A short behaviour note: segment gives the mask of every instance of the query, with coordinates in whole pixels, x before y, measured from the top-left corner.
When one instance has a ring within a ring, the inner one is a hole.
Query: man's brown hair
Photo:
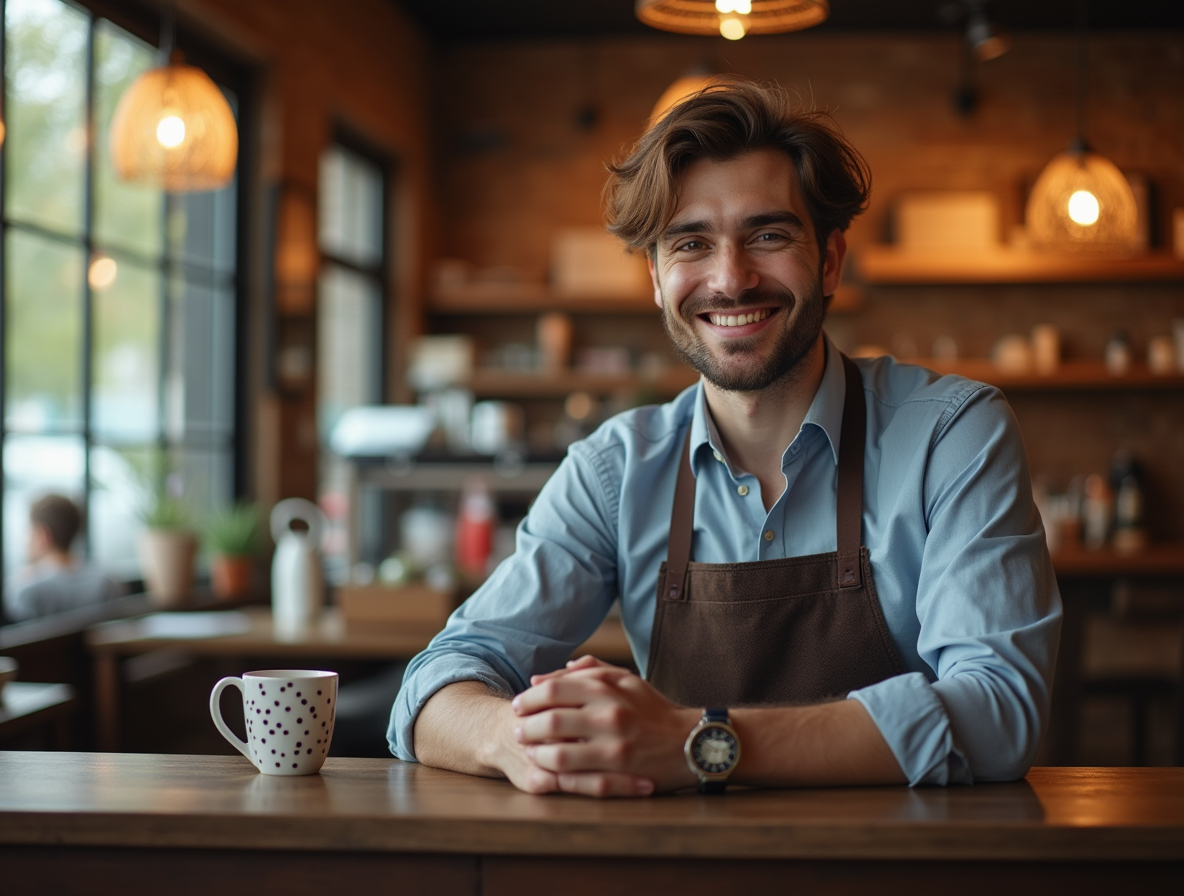
[[[82,515],[77,505],[69,499],[61,495],[51,494],[43,497],[33,503],[30,509],[30,522],[35,526],[40,526],[46,531],[53,546],[60,551],[68,551],[72,542],[82,527]]]
[[[853,217],[866,209],[871,185],[871,173],[862,155],[843,137],[828,113],[795,109],[783,88],[765,86],[740,77],[724,77],[675,106],[642,136],[626,159],[607,165],[611,176],[606,188],[609,231],[622,238],[631,248],[652,251],[678,202],[678,179],[691,163],[701,160],[726,161],[747,152],[768,149],[784,152],[794,165],[822,254],[832,230],[845,231]]]

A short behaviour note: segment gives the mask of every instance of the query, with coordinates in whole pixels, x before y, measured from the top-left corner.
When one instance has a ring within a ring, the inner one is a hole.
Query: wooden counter
[[[1053,892],[1132,892],[1135,886],[1178,880],[1184,871],[1184,769],[1038,769],[1017,783],[941,789],[873,788],[733,792],[718,798],[689,793],[641,800],[600,802],[578,797],[522,795],[505,782],[472,778],[390,760],[330,759],[320,775],[297,778],[262,777],[240,757],[0,752],[0,862],[7,896],[28,892],[95,893],[96,873],[125,894],[129,886],[162,888],[170,892],[311,892],[337,877],[332,886],[385,884],[392,893],[599,893],[624,880],[682,893],[715,892],[725,877],[739,894],[763,886],[826,885],[828,893],[858,892],[876,880],[878,888],[958,885],[959,896],[1045,881]]]

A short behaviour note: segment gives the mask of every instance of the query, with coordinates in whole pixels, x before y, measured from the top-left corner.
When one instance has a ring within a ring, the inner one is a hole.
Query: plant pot
[[[172,608],[185,604],[192,589],[197,540],[193,533],[182,530],[162,530],[148,529],[140,537],[140,560],[147,592],[154,603],[163,608]]]
[[[254,570],[255,561],[251,556],[216,554],[211,558],[211,585],[214,595],[220,599],[232,599],[244,597],[249,593]]]

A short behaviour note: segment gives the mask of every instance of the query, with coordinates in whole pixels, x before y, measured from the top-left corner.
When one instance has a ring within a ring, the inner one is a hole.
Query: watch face
[[[738,756],[738,745],[734,736],[724,728],[710,726],[703,729],[695,739],[692,748],[692,756],[697,767],[706,774],[720,774],[728,772],[736,763]]]

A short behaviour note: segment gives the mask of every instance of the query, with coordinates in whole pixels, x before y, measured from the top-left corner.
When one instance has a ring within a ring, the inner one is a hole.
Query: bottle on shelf
[[[1111,483],[1114,493],[1114,512],[1113,547],[1119,553],[1136,553],[1145,548],[1147,541],[1144,508],[1144,485],[1141,465],[1128,450],[1119,450],[1113,457],[1111,468]]]
[[[1113,503],[1112,492],[1104,477],[1096,473],[1088,476],[1085,481],[1084,499],[1082,505],[1083,540],[1086,548],[1093,550],[1099,549],[1105,546],[1109,538]]]
[[[1118,330],[1111,335],[1107,343],[1105,351],[1105,365],[1110,374],[1114,376],[1121,376],[1129,373],[1132,352],[1129,338],[1124,331]]]
[[[455,557],[457,566],[465,576],[482,577],[487,574],[496,523],[496,511],[487,481],[480,477],[472,477],[466,482],[460,499],[455,540]]]

